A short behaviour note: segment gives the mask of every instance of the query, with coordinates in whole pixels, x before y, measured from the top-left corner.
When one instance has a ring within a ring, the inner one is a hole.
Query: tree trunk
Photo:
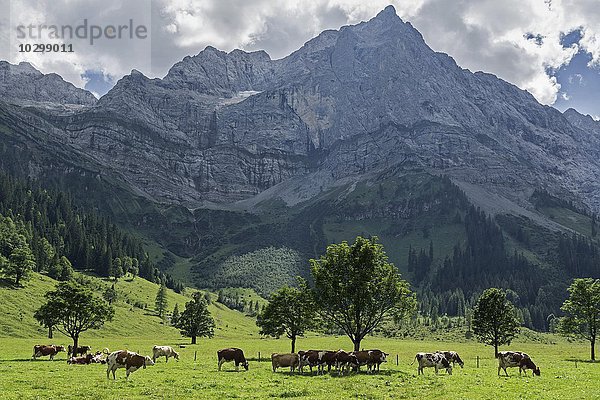
[[[78,335],[75,335],[73,338],[73,352],[72,356],[75,356],[77,352],[78,346],[78,339],[79,339]]]
[[[594,361],[595,361],[595,337],[592,337],[591,341],[591,360]]]
[[[191,336],[191,344],[196,344],[196,336]]]
[[[294,336],[296,335],[292,336],[291,341],[291,352],[294,353],[295,353],[296,336]]]
[[[358,339],[353,340],[354,346],[354,351],[360,351],[360,349],[361,339],[357,338]]]
[[[53,328],[54,327],[50,326],[48,328],[48,338],[51,339],[53,338]]]
[[[494,344],[495,356],[495,358],[498,358],[498,344],[496,341]]]

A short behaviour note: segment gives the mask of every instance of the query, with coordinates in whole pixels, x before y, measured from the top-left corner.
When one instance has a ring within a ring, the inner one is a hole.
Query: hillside
[[[91,330],[82,334],[83,344],[86,338],[119,337],[152,337],[173,340],[180,337],[178,330],[163,323],[154,311],[154,302],[159,286],[138,277],[133,280],[121,279],[114,285],[119,297],[114,304],[116,313],[113,321],[107,323],[99,330]],[[16,289],[10,286],[0,286],[0,303],[3,307],[3,311],[0,315],[0,336],[16,338],[38,338],[42,340],[47,334],[47,330],[39,325],[33,317],[33,313],[44,301],[44,294],[55,288],[57,281],[43,275],[34,273],[31,279],[25,283],[24,288]],[[208,307],[215,320],[217,328],[214,334],[218,337],[222,336],[221,332],[227,331],[228,337],[239,335],[257,335],[258,329],[252,319],[219,303],[213,302]],[[112,281],[84,275],[76,274],[89,281],[90,285],[99,296],[112,285]],[[168,309],[172,310],[175,304],[179,304],[179,309],[183,310],[190,288],[182,295],[168,289]],[[60,333],[56,332],[56,336],[61,337]],[[211,297],[216,300],[216,294]],[[61,341],[66,343],[66,338]]]

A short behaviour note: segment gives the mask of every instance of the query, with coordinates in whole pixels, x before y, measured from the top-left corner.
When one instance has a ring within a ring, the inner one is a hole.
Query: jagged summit
[[[53,73],[45,75],[28,62],[21,62],[17,65],[11,64],[5,61],[0,61],[0,97],[5,101],[20,103],[25,102],[35,102],[54,103],[60,105],[68,104],[75,105],[83,105],[90,106],[96,104],[96,99],[93,94],[85,90],[77,88],[72,84],[63,80],[58,74]]]

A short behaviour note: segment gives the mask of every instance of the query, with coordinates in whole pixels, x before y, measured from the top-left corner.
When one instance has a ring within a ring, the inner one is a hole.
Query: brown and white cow
[[[513,351],[502,351],[498,353],[498,376],[502,368],[503,369],[507,377],[508,375],[506,368],[515,367],[519,367],[519,375],[523,372],[527,374],[526,370],[531,368],[533,376],[534,375],[540,376],[540,370],[526,353]]]
[[[300,356],[296,353],[273,353],[271,355],[273,372],[276,372],[277,369],[281,367],[290,367],[290,372],[293,373],[296,368],[299,367],[300,361]]]
[[[90,364],[94,362],[94,355],[90,354],[86,354],[85,356],[75,357],[70,357],[67,361],[68,364],[72,364],[85,365]]]
[[[313,367],[318,367],[319,363],[319,354],[323,350],[308,350],[306,351],[298,351],[298,353],[300,360],[299,366],[299,370],[302,374],[305,366],[308,366],[310,369],[311,374]]]
[[[115,375],[115,371],[120,368],[126,368],[126,379],[128,379],[130,373],[134,372],[140,368],[146,368],[155,364],[149,356],[143,356],[136,353],[125,350],[118,350],[109,354],[106,361],[107,365],[107,379],[109,379],[109,374],[112,370],[113,379],[116,379]]]
[[[32,358],[35,359],[39,357],[46,356],[50,356],[50,360],[53,360],[54,356],[60,352],[64,352],[65,350],[64,346],[52,345],[35,345],[33,349],[33,353]]]
[[[353,354],[351,352],[347,352],[343,350],[338,350],[335,355],[335,360],[336,370],[338,371],[338,375],[343,375],[345,369],[348,373],[351,368],[358,368],[359,364],[358,358]]]
[[[169,357],[172,357],[179,361],[179,353],[176,352],[172,347],[168,346],[154,346],[153,349],[153,361],[156,362],[156,358],[164,356],[166,358],[166,362],[168,362]]]
[[[452,366],[443,354],[439,353],[425,353],[421,352],[416,354],[415,358],[418,362],[418,375],[423,373],[424,368],[431,367],[435,367],[435,373],[438,374],[439,369],[446,369],[448,374],[452,375]],[[414,360],[412,364],[410,365],[414,364]]]
[[[238,348],[228,348],[226,349],[222,349],[217,351],[218,361],[218,370],[221,371],[221,367],[223,363],[228,362],[234,362],[235,364],[236,371],[239,371],[239,365],[242,365],[248,371],[249,365],[246,359],[242,350]]]
[[[68,357],[76,357],[80,355],[84,355],[91,351],[91,347],[89,346],[78,346],[75,350],[72,345],[68,345],[68,349],[67,354],[68,352]]]
[[[461,359],[457,352],[453,351],[438,351],[435,353],[439,353],[444,355],[447,360],[453,364],[453,367],[457,362],[462,369],[464,367],[464,363]]]
[[[387,362],[387,357],[389,354],[381,351],[381,350],[376,349],[374,350],[369,350],[355,351],[350,354],[356,356],[358,363],[358,367],[365,365],[367,366],[367,373],[375,372],[375,370],[379,371],[381,363]]]

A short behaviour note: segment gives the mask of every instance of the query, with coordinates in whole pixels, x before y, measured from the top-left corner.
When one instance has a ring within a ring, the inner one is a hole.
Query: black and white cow
[[[519,373],[525,372],[527,374],[526,370],[531,368],[533,375],[540,376],[540,370],[526,353],[513,351],[503,351],[498,353],[498,376],[502,368],[503,369],[507,377],[508,375],[506,368],[515,367],[519,367]]]
[[[418,363],[418,373],[419,375],[423,373],[423,369],[429,367],[434,367],[437,375],[440,369],[446,369],[448,374],[452,375],[452,366],[443,354],[439,353],[423,353],[421,352],[416,354],[415,359]],[[410,365],[414,364],[414,362]]]
[[[464,367],[464,363],[456,351],[438,351],[435,353],[438,353],[443,354],[448,361],[452,363],[453,367],[456,363],[462,368]]]

